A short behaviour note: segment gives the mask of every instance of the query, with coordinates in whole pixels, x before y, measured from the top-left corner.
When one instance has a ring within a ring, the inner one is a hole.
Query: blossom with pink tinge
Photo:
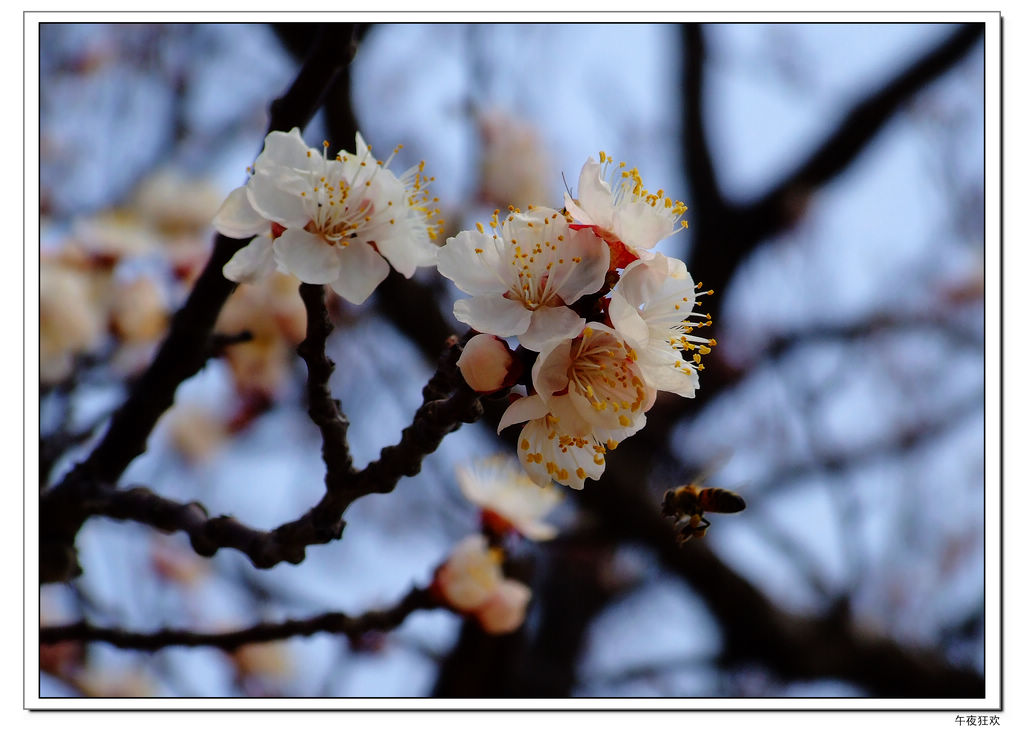
[[[525,617],[525,609],[531,594],[529,588],[519,582],[504,577],[501,569],[502,553],[500,549],[488,546],[485,536],[477,534],[465,538],[455,547],[447,560],[435,573],[431,591],[440,601],[453,609],[476,619],[486,632],[494,634],[508,633],[516,629]]]
[[[486,538],[481,535],[472,535],[462,540],[453,550],[446,561],[436,572],[433,586],[438,595],[450,606],[459,611],[471,611],[481,606],[496,590],[502,579],[501,563],[502,554],[499,549],[488,547]]]
[[[604,472],[606,452],[642,428],[656,392],[646,383],[635,353],[615,330],[599,323],[588,323],[578,338],[549,343],[536,359],[532,375],[536,394],[512,402],[501,418],[499,431],[512,424],[526,422],[517,444],[520,459],[531,478],[540,483],[553,480],[580,490],[586,478],[598,479]]]
[[[637,256],[644,260],[652,255],[650,251],[658,242],[687,227],[687,222],[681,218],[687,209],[686,205],[665,196],[662,190],[653,193],[647,190],[636,168],[627,169],[624,162],[614,167],[612,158],[601,152],[599,162],[589,157],[579,176],[577,198],[572,198],[567,192],[564,197],[565,207],[576,225],[591,228],[610,244],[619,242],[627,248],[630,261]],[[621,267],[629,262],[622,261]]]
[[[522,583],[511,579],[505,579],[483,605],[476,610],[475,616],[483,629],[488,633],[496,635],[511,633],[518,629],[522,624],[525,618],[528,604],[532,594],[530,589]]]

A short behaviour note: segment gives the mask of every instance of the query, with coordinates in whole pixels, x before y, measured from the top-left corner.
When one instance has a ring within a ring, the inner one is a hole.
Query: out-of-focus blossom
[[[609,261],[608,246],[591,232],[570,230],[566,217],[549,208],[535,208],[525,213],[512,213],[499,225],[495,214],[490,225],[497,233],[487,235],[479,222],[475,231],[465,231],[448,240],[438,255],[438,270],[472,298],[455,301],[455,318],[481,332],[505,337],[517,336],[524,347],[537,351],[549,340],[575,337],[582,329],[585,321],[569,307],[584,295],[596,292],[604,283]]]
[[[40,644],[39,649],[40,670],[58,678],[66,679],[72,676],[80,670],[85,660],[85,644],[80,641],[63,641],[58,643]],[[62,611],[51,595],[54,589],[58,589],[53,585],[40,587],[40,598],[39,617],[40,627],[56,626],[74,622],[75,618],[68,612]]]
[[[73,244],[79,247],[97,264],[105,266],[113,266],[123,259],[151,253],[158,246],[158,239],[137,214],[128,208],[116,208],[101,212],[91,217],[77,219],[72,226]]]
[[[499,549],[488,547],[486,538],[481,535],[472,535],[462,540],[453,550],[446,562],[436,571],[431,590],[440,601],[454,609],[476,619],[487,633],[502,634],[514,631],[521,623],[525,615],[525,609],[531,594],[529,588],[518,581],[504,578],[501,568],[502,553]]]
[[[298,282],[293,276],[275,272],[263,286],[241,285],[229,298],[218,319],[216,328],[217,332],[232,334],[249,331],[253,337],[250,341],[234,344],[226,349],[224,357],[229,366],[237,390],[243,397],[252,396],[263,400],[272,398],[288,370],[294,347],[304,336],[306,317],[304,308],[298,293]]]
[[[502,579],[501,563],[503,555],[499,549],[488,547],[486,539],[483,535],[472,535],[462,540],[453,550],[446,561],[436,572],[433,585],[435,592],[450,606],[461,611],[472,611],[481,606],[497,589]]]
[[[150,563],[156,575],[168,581],[184,586],[194,586],[207,575],[209,570],[209,564],[193,552],[162,537],[158,537],[151,543],[150,554]]]
[[[291,655],[286,643],[281,642],[246,644],[233,651],[230,655],[231,660],[240,676],[246,677],[257,676],[266,679],[275,679],[280,680],[289,678],[294,672]]]
[[[91,352],[100,345],[105,330],[106,310],[102,303],[97,303],[89,273],[53,260],[42,260],[40,268],[40,375],[42,383],[52,383],[62,380],[71,374],[76,356]]]
[[[533,369],[533,383],[537,393],[513,402],[502,416],[499,431],[512,424],[527,422],[520,436],[518,449],[521,461],[530,477],[541,484],[551,479],[580,490],[586,477],[596,479],[603,475],[606,451],[642,428],[646,422],[645,412],[651,405],[656,394],[645,381],[634,352],[616,331],[599,323],[589,323],[578,338],[549,343],[539,355]]]
[[[714,340],[694,335],[693,331],[710,324],[710,317],[693,311],[699,297],[714,291],[698,291],[684,263],[658,253],[648,261],[638,260],[627,266],[611,296],[607,313],[616,329],[637,354],[637,361],[652,388],[672,392],[684,397],[693,397],[698,385],[698,371],[703,369],[701,358],[709,353]]]
[[[204,407],[194,404],[182,404],[174,407],[166,416],[171,442],[177,451],[190,462],[200,462],[207,459],[222,446],[228,435],[228,430],[223,417]]]
[[[552,164],[549,156],[543,147],[540,133],[528,122],[496,109],[481,112],[478,119],[482,143],[481,163],[480,197],[486,202],[502,206],[510,205],[524,209],[531,203],[548,200],[550,196],[549,183]]]
[[[600,163],[589,157],[581,172],[576,200],[566,193],[564,197],[566,209],[576,225],[591,228],[613,247],[613,267],[621,268],[637,257],[646,259],[653,255],[649,250],[662,240],[686,227],[687,222],[681,219],[687,206],[664,196],[663,190],[652,193],[646,189],[636,168],[627,170],[624,162],[615,167],[611,158],[601,151]]]
[[[525,619],[527,607],[532,595],[531,590],[525,585],[515,580],[506,579],[501,582],[496,590],[483,605],[476,610],[475,616],[483,629],[488,633],[497,635],[511,633],[520,627]]]
[[[225,277],[242,283],[269,275],[276,267],[311,284],[328,284],[341,296],[354,304],[362,303],[388,274],[388,263],[407,278],[419,267],[435,263],[437,248],[432,242],[439,222],[431,222],[439,212],[427,189],[423,162],[397,177],[388,167],[389,161],[377,161],[359,133],[356,137],[356,153],[342,151],[330,160],[325,141],[322,154],[306,146],[296,127],[288,133],[270,132],[247,185],[232,192],[213,220],[218,232],[237,238],[256,237],[224,266]]]
[[[488,334],[478,334],[467,342],[457,364],[467,384],[476,391],[483,394],[489,394],[516,383],[522,371],[522,366],[504,340]]]
[[[509,526],[531,540],[541,541],[553,538],[557,532],[554,526],[542,520],[564,497],[549,483],[540,486],[521,470],[517,460],[502,456],[496,456],[456,468],[456,476],[463,495],[471,502],[483,509],[484,519],[492,528],[499,529]]]
[[[131,199],[117,206],[89,216],[79,217],[71,223],[70,232],[58,255],[63,260],[99,272],[114,270],[123,261],[141,257],[151,260],[161,258],[170,263],[173,273],[189,285],[208,258],[212,239],[210,222],[223,197],[210,182],[200,179],[192,179],[173,169],[161,169],[142,180]]]
[[[118,283],[113,296],[110,315],[112,328],[120,340],[127,343],[148,342],[160,337],[165,330],[168,320],[168,309],[163,294],[158,285],[152,278],[143,276],[126,283]]]
[[[109,671],[96,668],[90,668],[75,675],[70,681],[83,695],[96,698],[149,697],[155,696],[156,690],[152,681],[144,669],[138,668],[128,671]]]
[[[141,218],[170,240],[172,245],[182,237],[192,238],[196,233],[209,231],[211,221],[222,201],[222,195],[211,182],[200,179],[190,179],[175,169],[160,169],[142,181],[133,200],[133,208]]]

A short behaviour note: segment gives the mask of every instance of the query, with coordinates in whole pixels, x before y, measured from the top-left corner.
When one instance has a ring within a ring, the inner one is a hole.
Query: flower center
[[[620,413],[618,421],[621,426],[630,426],[631,420],[627,413],[636,413],[642,409],[646,401],[646,387],[633,357],[620,341],[610,334],[586,327],[579,339],[573,342],[568,373],[570,385],[583,395],[595,411],[604,412],[610,409],[612,413]]]

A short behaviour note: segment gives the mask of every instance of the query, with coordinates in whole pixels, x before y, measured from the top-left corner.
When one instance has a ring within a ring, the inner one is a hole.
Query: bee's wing
[[[708,461],[690,483],[699,486],[703,485],[707,478],[714,474],[724,466],[731,458],[734,452],[733,448],[725,448],[720,451]]]

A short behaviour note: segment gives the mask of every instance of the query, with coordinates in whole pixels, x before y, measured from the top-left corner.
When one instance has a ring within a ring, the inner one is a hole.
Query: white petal
[[[630,304],[636,307],[649,303],[664,282],[667,274],[664,255],[658,253],[649,261],[637,260],[631,263],[625,268],[615,289]]]
[[[313,284],[327,284],[337,279],[340,271],[340,264],[338,251],[339,247],[330,245],[320,237],[302,229],[288,229],[274,241],[274,249],[276,260],[282,270],[295,276],[303,282]]]
[[[506,337],[522,334],[530,325],[531,313],[518,302],[506,298],[501,295],[479,295],[473,298],[457,300],[454,305],[454,314],[457,320],[470,326],[479,332]]]
[[[264,217],[289,228],[303,228],[310,220],[303,199],[298,195],[281,189],[276,178],[270,174],[257,172],[250,180],[247,187],[248,200],[254,210]]]
[[[517,452],[521,463],[528,476],[539,485],[548,484],[552,478],[549,474],[545,465],[543,446],[547,440],[548,429],[543,419],[535,419],[528,422],[521,431],[518,441]],[[531,458],[539,453],[543,458],[539,461]]]
[[[695,391],[699,387],[696,372],[691,367],[691,374],[687,375],[676,369],[665,366],[660,366],[649,370],[644,368],[645,376],[649,378],[652,386],[656,386],[657,390],[670,392],[689,399],[695,396]]]
[[[552,437],[545,420],[537,419],[526,424],[521,433],[518,446],[518,454],[526,472],[538,485],[552,479],[578,490],[583,488],[586,477],[597,480],[602,475],[605,467],[603,456],[595,461],[596,443],[593,435],[588,435],[582,438],[582,446],[577,446],[572,442],[563,445],[559,438],[562,433],[558,432]],[[536,459],[538,453],[541,459]]]
[[[565,340],[574,338],[581,332],[586,321],[567,306],[550,308],[546,307],[533,312],[529,327],[525,332],[519,335],[519,341],[525,348],[539,352],[547,342],[555,340]]]
[[[566,211],[572,218],[574,223],[589,225],[594,224],[594,222],[587,212],[579,206],[577,202],[571,198],[569,194],[565,192],[564,197],[564,203]]]
[[[608,315],[615,328],[630,345],[638,349],[646,347],[650,338],[650,333],[648,325],[635,307],[629,303],[624,295],[617,290],[612,293],[608,308]]]
[[[673,222],[661,214],[648,203],[641,201],[634,201],[620,206],[616,211],[611,227],[624,243],[636,249],[650,249],[673,232]]]
[[[547,404],[550,414],[556,418],[559,432],[563,434],[581,437],[588,435],[594,430],[594,426],[578,412],[571,397],[567,393],[554,396],[547,399]]]
[[[607,244],[590,229],[574,230],[566,228],[565,239],[560,248],[565,264],[556,266],[552,272],[552,277],[565,276],[565,280],[559,284],[557,291],[566,304],[572,304],[583,295],[598,291],[604,284],[610,261],[610,253]],[[578,264],[570,261],[576,256],[581,260]],[[561,275],[562,267],[569,267],[565,275]]]
[[[246,186],[241,186],[231,192],[214,217],[213,222],[214,227],[219,233],[232,238],[242,239],[269,231],[269,222],[252,208],[248,200]]]
[[[536,395],[532,395],[511,402],[501,418],[497,431],[499,433],[510,425],[526,421],[539,419],[547,414],[547,408],[542,399]]]
[[[589,158],[581,171],[577,196],[580,205],[587,213],[595,224],[604,228],[611,228],[612,223],[613,198],[610,186],[601,176],[601,164]]]
[[[234,255],[223,267],[223,275],[229,280],[236,282],[251,282],[272,274],[276,268],[273,245],[273,241],[268,236],[260,236],[255,238],[246,246],[238,250]]]
[[[692,366],[680,362],[683,356],[667,343],[654,344],[639,353],[639,363],[652,389],[672,392],[684,397],[695,397],[695,390],[699,388],[698,373]],[[684,368],[691,373],[685,373]]]
[[[359,131],[357,131],[355,139],[356,143],[356,157],[361,160],[369,151],[369,149],[364,139]]]
[[[313,156],[323,158],[308,147],[303,140],[298,128],[293,128],[287,133],[276,131],[271,132],[266,136],[264,149],[254,163],[254,169],[258,172],[265,170],[270,171],[277,167],[297,168],[306,170],[311,169],[313,162]]]
[[[449,240],[438,252],[437,267],[441,274],[454,282],[459,289],[470,295],[497,294],[505,292],[508,288],[498,273],[504,268],[492,237],[477,231],[464,231]]]
[[[556,393],[565,389],[568,383],[568,370],[570,363],[571,349],[572,345],[570,339],[559,343],[548,342],[545,347],[541,350],[532,370],[532,376],[534,387],[540,395],[547,400]]]
[[[418,237],[411,232],[408,227],[401,222],[397,222],[388,232],[389,236],[377,236],[374,240],[380,253],[388,260],[393,268],[407,278],[410,278],[418,267],[436,264],[439,248],[428,239],[424,228],[422,237]]]
[[[337,246],[341,269],[338,277],[330,282],[332,289],[345,299],[354,304],[362,304],[388,275],[389,269],[387,262],[368,244],[354,240],[345,247]]]

